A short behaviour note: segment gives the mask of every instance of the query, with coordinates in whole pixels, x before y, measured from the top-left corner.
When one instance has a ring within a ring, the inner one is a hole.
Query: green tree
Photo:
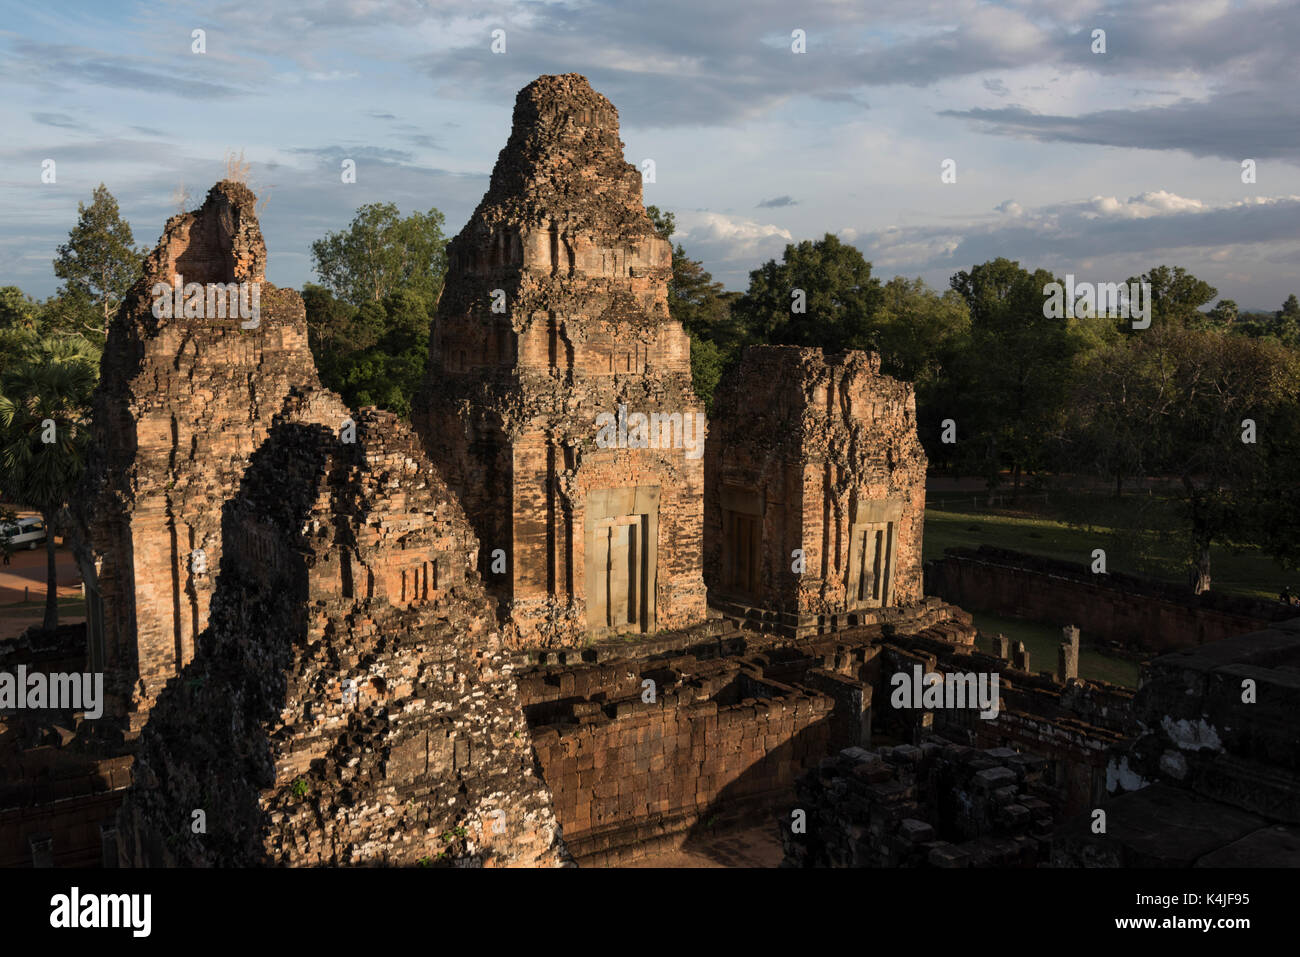
[[[308,318],[308,340],[323,384],[340,394],[353,409],[372,404],[404,416],[409,415],[411,402],[423,376],[426,364],[433,305],[420,293],[406,288],[389,294],[382,302],[366,302],[358,308],[334,297],[325,287],[309,284],[302,290]]]
[[[646,206],[646,212],[659,236],[666,241],[671,241],[671,237],[675,231],[675,215],[670,211],[662,211],[655,205]]]
[[[737,358],[741,344],[741,337],[732,320],[731,305],[737,294],[725,292],[723,285],[715,281],[699,261],[689,258],[682,244],[672,246],[672,274],[668,290],[669,314],[682,324],[691,339],[692,387],[708,409],[711,405],[713,392],[726,367]],[[670,242],[675,229],[675,215],[652,206],[647,207],[647,213],[661,238]]]
[[[919,432],[933,467],[949,468],[956,463],[955,446],[941,442],[943,410],[950,410],[960,404],[960,384],[955,376],[970,345],[970,315],[966,303],[955,290],[936,291],[922,280],[896,276],[884,284],[882,304],[874,320],[876,345],[881,356],[882,372],[915,385]]]
[[[960,386],[957,396],[960,403],[949,415],[966,434],[964,460],[986,476],[990,491],[998,485],[1002,468],[1012,472],[1013,494],[1019,491],[1022,473],[1045,468],[1055,442],[1063,429],[1070,372],[1075,356],[1095,341],[1097,320],[1053,318],[1046,315],[1044,286],[1057,280],[1047,270],[1027,271],[1015,262],[1000,258],[954,274],[949,283],[970,309],[970,343],[955,374]]]
[[[1285,418],[1285,409],[1300,389],[1295,355],[1275,341],[1226,335],[1218,332],[1189,331],[1153,337],[1151,348],[1166,350],[1176,395],[1173,412],[1164,419],[1165,472],[1180,478],[1184,514],[1189,530],[1190,585],[1197,595],[1211,588],[1210,545],[1226,540],[1248,524],[1250,490],[1265,485],[1293,486],[1294,476],[1269,474],[1267,448],[1258,442],[1259,429],[1274,430]],[[1255,422],[1256,442],[1244,441],[1246,419]]]
[[[322,283],[338,298],[358,308],[367,302],[380,303],[391,294],[405,290],[416,292],[429,302],[437,302],[445,276],[447,238],[443,235],[444,215],[436,209],[401,218],[396,204],[362,205],[346,230],[331,233],[312,243],[311,252],[314,268]]]
[[[884,284],[882,302],[875,319],[877,344],[882,358],[882,371],[916,385],[919,392],[939,381],[968,346],[971,326],[969,308],[960,294],[952,289],[939,293],[919,278],[912,280],[898,275]]]
[[[748,341],[818,347],[833,353],[853,349],[876,349],[873,319],[884,298],[879,279],[871,275],[871,266],[857,248],[842,242],[829,232],[820,240],[787,245],[781,263],[771,260],[750,273],[750,289],[733,304],[733,312]]]
[[[1148,476],[1168,459],[1161,425],[1175,410],[1177,395],[1170,378],[1171,368],[1159,350],[1147,349],[1148,339],[1120,338],[1079,360],[1073,377],[1066,443],[1072,470],[1114,479],[1116,497],[1121,497],[1125,480]]]
[[[0,489],[7,498],[40,511],[47,531],[47,588],[44,628],[58,627],[56,562],[54,537],[59,517],[81,475],[89,437],[88,420],[91,396],[99,373],[95,350],[82,339],[28,336],[17,359],[0,377]]]
[[[117,202],[102,182],[95,190],[90,206],[78,203],[79,220],[69,234],[69,240],[58,247],[54,267],[55,275],[66,281],[58,294],[63,303],[71,331],[102,338],[114,313],[141,272],[144,250],[136,250],[130,225],[121,218]]]
[[[1281,402],[1258,430],[1258,440],[1265,465],[1253,474],[1253,479],[1243,492],[1245,519],[1250,539],[1288,568],[1300,570],[1300,482],[1295,481],[1300,472],[1300,389],[1290,400]],[[1300,355],[1292,351],[1289,356],[1300,365]]]
[[[1237,322],[1240,316],[1240,311],[1236,301],[1229,299],[1222,299],[1206,314],[1207,324],[1211,327],[1230,328]]]
[[[444,215],[436,209],[402,218],[395,204],[370,204],[360,207],[347,230],[331,233],[311,245],[314,268],[324,285],[307,284],[304,288],[310,346],[324,384],[336,391],[353,407],[375,405],[406,416],[426,366],[429,329],[446,274],[446,239],[443,234]]]
[[[1162,265],[1153,268],[1136,279],[1130,278],[1129,282],[1145,282],[1150,284],[1152,325],[1172,324],[1184,327],[1200,328],[1205,326],[1205,316],[1199,310],[1217,297],[1217,290],[1204,281],[1198,279],[1181,267],[1170,267]]]
[[[1300,303],[1295,294],[1290,294],[1281,309],[1274,314],[1274,326],[1273,333],[1280,341],[1292,347],[1300,348]]]
[[[0,287],[0,329],[34,329],[40,313],[40,305],[15,286]]]
[[[1232,335],[1220,329],[1201,329],[1154,323],[1152,328],[1133,336],[1090,369],[1101,378],[1091,388],[1108,403],[1100,429],[1119,432],[1117,456],[1121,462],[1178,479],[1191,589],[1199,595],[1211,588],[1211,545],[1238,545],[1253,532],[1266,546],[1269,536],[1258,536],[1263,514],[1279,514],[1269,503],[1295,486],[1286,432],[1297,419],[1293,407],[1300,389],[1300,359],[1276,340]]]
[[[40,324],[41,306],[15,286],[0,287],[0,374],[15,362],[23,348]]]

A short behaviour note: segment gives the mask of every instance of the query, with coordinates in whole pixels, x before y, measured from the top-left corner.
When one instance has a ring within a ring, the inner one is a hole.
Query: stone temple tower
[[[616,109],[580,75],[541,76],[518,93],[510,138],[496,161],[488,192],[448,250],[448,274],[431,337],[429,369],[412,416],[428,450],[460,497],[480,539],[479,568],[514,626],[514,641],[530,644],[567,644],[589,636],[661,630],[696,623],[706,616],[702,570],[703,410],[692,389],[688,336],[667,310],[672,248],[656,232],[643,207],[640,174],[623,156]]]
[[[172,217],[110,326],[93,406],[94,438],[83,483],[73,501],[75,553],[86,585],[89,667],[105,673],[106,710],[132,739],[140,731],[159,692],[193,658],[196,637],[206,626],[221,556],[220,522],[223,504],[235,495],[251,455],[266,439],[273,419],[296,390],[315,396],[302,410],[307,417],[337,430],[351,413],[338,397],[322,389],[308,345],[305,309],[298,292],[266,283],[267,252],[256,214],[256,197],[245,184],[227,180],[214,185],[199,209]],[[156,315],[155,284],[200,289],[199,302],[189,302],[184,312]],[[260,294],[257,320],[241,322],[214,294],[239,287]]]

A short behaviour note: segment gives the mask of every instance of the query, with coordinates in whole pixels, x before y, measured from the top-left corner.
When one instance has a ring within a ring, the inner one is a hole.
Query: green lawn
[[[1030,668],[1031,672],[1050,671],[1055,673],[1058,665],[1058,647],[1062,639],[1061,629],[1031,621],[973,612],[974,623],[980,632],[975,645],[979,650],[989,654],[993,653],[992,636],[998,633],[1006,635],[1012,642],[1023,641],[1030,656]],[[1109,656],[1090,649],[1085,643],[1080,651],[1079,673],[1082,678],[1112,683],[1136,689],[1139,675],[1139,666],[1134,662]]]
[[[0,606],[0,617],[10,614],[29,614],[33,612],[43,612],[46,600],[42,599],[34,601],[20,602]],[[64,597],[57,600],[60,616],[67,615],[85,617],[85,599],[80,597]]]
[[[1135,496],[1118,502],[1107,496],[1052,495],[1047,505],[1040,500],[1020,508],[973,509],[964,504],[962,512],[930,507],[926,512],[923,548],[924,559],[939,558],[948,547],[988,545],[1091,565],[1093,548],[1106,551],[1107,571],[1135,574],[1182,584],[1186,583],[1185,541],[1173,501]],[[1211,578],[1214,591],[1274,600],[1285,585],[1295,591],[1300,583],[1300,573],[1289,571],[1253,546],[1236,550],[1218,543],[1211,548]]]

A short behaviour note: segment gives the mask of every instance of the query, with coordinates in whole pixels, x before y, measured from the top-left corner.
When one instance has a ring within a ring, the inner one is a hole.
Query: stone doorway
[[[851,608],[877,608],[891,605],[896,536],[901,510],[900,502],[857,501],[854,507],[850,534],[846,588],[847,605]]]
[[[624,515],[597,521],[595,562],[606,570],[598,584],[596,607],[596,620],[612,631],[645,631],[646,568],[645,527],[647,515]]]
[[[657,572],[657,545],[658,487],[600,490],[589,495],[586,522],[585,580],[586,584],[587,630],[594,635],[625,633],[648,633],[655,630],[655,591]]]
[[[761,539],[760,516],[723,509],[723,585],[728,590],[753,602],[760,598],[760,555]]]
[[[879,607],[885,603],[888,591],[893,527],[891,523],[875,523],[858,526],[853,529],[851,549],[851,588],[849,596],[850,603],[863,607]]]
[[[722,565],[721,585],[724,592],[742,600],[756,603],[762,601],[762,560],[764,504],[762,495],[755,489],[727,485],[721,490],[722,542]]]

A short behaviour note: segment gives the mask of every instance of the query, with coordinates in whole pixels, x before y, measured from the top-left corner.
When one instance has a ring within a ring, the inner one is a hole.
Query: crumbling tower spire
[[[267,254],[256,214],[256,197],[245,184],[228,180],[213,185],[200,209],[173,216],[111,324],[93,404],[93,444],[83,485],[74,501],[78,561],[86,586],[90,669],[105,672],[106,716],[122,719],[129,738],[140,730],[159,691],[193,657],[195,636],[205,627],[221,549],[219,524],[222,505],[234,495],[250,455],[265,440],[272,419],[295,389],[314,393],[303,414],[336,430],[350,413],[337,397],[321,388],[308,346],[304,306],[297,292],[265,282]]]
[[[488,192],[448,250],[448,274],[431,337],[429,368],[412,417],[434,459],[460,494],[480,540],[480,571],[507,609],[521,643],[567,643],[584,635],[655,630],[694,623],[706,616],[701,557],[704,415],[691,383],[689,338],[667,310],[672,248],[655,230],[642,204],[641,176],[623,157],[616,109],[578,74],[540,77],[517,95],[511,136],[498,158]]]

